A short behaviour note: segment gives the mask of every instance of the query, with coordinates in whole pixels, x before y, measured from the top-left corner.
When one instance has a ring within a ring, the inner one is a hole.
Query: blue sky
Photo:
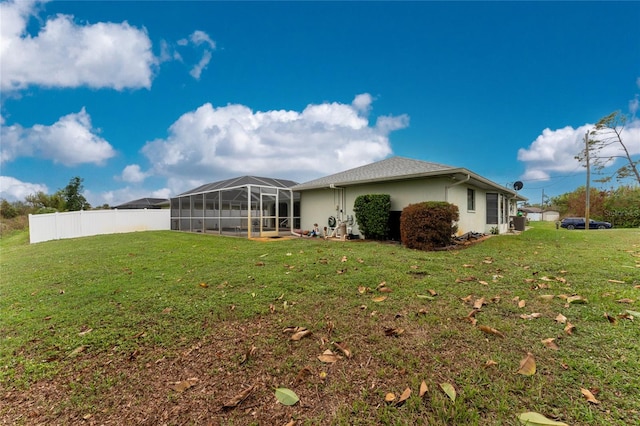
[[[396,155],[467,168],[502,185],[524,181],[523,195],[534,201],[571,191],[585,183],[584,169],[574,160],[585,132],[602,117],[618,109],[629,116],[624,140],[636,159],[640,154],[640,121],[636,117],[640,87],[640,2],[125,2],[1,1],[0,5],[0,84],[1,94],[0,197],[15,201],[40,190],[50,194],[65,186],[74,175],[84,178],[85,196],[92,205],[116,204],[143,197],[169,197],[201,184],[245,174],[306,181]]]

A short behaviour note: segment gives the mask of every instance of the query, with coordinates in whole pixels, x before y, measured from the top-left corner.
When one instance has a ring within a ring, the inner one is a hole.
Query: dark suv
[[[564,218],[561,223],[561,227],[569,230],[578,229],[585,229],[585,218]],[[591,219],[589,221],[589,229],[608,229],[612,228],[611,223],[607,222],[595,221]]]

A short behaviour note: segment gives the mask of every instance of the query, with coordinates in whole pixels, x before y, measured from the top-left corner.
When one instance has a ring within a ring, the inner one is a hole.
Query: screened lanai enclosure
[[[291,234],[294,229],[299,228],[299,193],[295,193],[290,189],[297,182],[286,180],[249,176],[244,176],[203,185],[181,194],[171,199],[171,230],[207,233],[248,237],[277,237]]]

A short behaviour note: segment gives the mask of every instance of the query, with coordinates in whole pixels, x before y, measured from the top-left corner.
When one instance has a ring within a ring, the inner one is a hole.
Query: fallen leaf
[[[495,361],[490,359],[488,360],[487,360],[484,366],[486,368],[493,367],[491,366],[496,366],[499,364]]]
[[[555,319],[555,321],[562,324],[566,323],[567,319],[564,315],[560,314],[558,314]]]
[[[462,301],[466,303],[471,303],[472,299],[473,301],[473,296],[471,295],[469,295],[463,298],[461,298]]]
[[[625,281],[610,279],[607,281],[610,283],[615,283],[624,284],[625,282]]]
[[[559,350],[559,346],[555,343],[555,338],[546,338],[548,339],[543,339],[541,342],[548,348],[554,350]]]
[[[437,296],[438,294],[435,290],[431,289],[426,290],[429,292],[431,296]]]
[[[261,261],[260,262],[256,262],[255,265],[255,266],[259,266],[260,267],[265,266],[265,263]]]
[[[283,333],[295,333],[307,330],[307,328],[305,327],[294,326],[290,326],[283,329]]]
[[[294,333],[291,337],[290,340],[294,341],[298,341],[305,337],[310,335],[312,334],[311,330],[305,329],[299,331]]]
[[[419,395],[422,398],[428,391],[428,387],[425,381],[422,381],[420,386]]]
[[[200,284],[199,282],[199,286],[203,288],[207,288],[210,286],[206,283],[204,282],[201,282]]]
[[[475,266],[472,264],[463,264],[463,267],[468,268],[472,268]]]
[[[385,301],[387,298],[387,296],[378,296],[373,298],[372,301],[378,303]]]
[[[255,389],[255,385],[253,385],[248,388],[242,391],[226,402],[224,403],[223,408],[224,409],[228,409],[233,408],[237,406],[249,396],[251,392]]]
[[[600,403],[601,402],[597,400],[591,391],[585,388],[581,388],[581,393],[584,395],[588,402],[589,402],[596,405]]]
[[[483,285],[488,286],[488,282],[486,281],[480,280],[477,282]]]
[[[358,291],[360,294],[364,294],[367,290],[368,289],[364,286],[360,286],[358,287]]]
[[[298,373],[295,380],[295,383],[299,383],[303,381],[305,377],[309,376],[312,372],[311,368],[308,366],[304,366]]]
[[[393,393],[387,393],[385,396],[385,402],[389,403],[393,402],[396,398],[395,394]]]
[[[82,331],[78,333],[78,336],[83,336],[92,332],[93,330],[92,328],[88,328],[88,329]]]
[[[505,336],[503,333],[494,328],[485,325],[481,325],[477,327],[483,332],[487,334],[490,334],[495,335],[499,337],[504,338]]]
[[[454,387],[449,383],[441,383],[439,386],[451,400],[455,402],[456,396],[456,391]]]
[[[604,315],[604,316],[611,324],[616,325],[617,323],[617,319],[609,314],[605,312]]]
[[[195,385],[198,381],[198,379],[196,378],[190,378],[188,379],[183,381],[175,382],[173,385],[173,389],[176,391],[181,393]]]
[[[424,308],[421,308],[417,313],[416,315],[425,315],[429,312]],[[632,316],[631,318],[633,318]]]
[[[536,370],[536,365],[535,360],[532,353],[529,352],[526,357],[521,360],[519,368],[516,373],[528,376],[535,374]]]
[[[583,304],[587,303],[587,300],[581,296],[577,295],[573,296],[571,296],[566,299],[567,303],[572,304]]]
[[[625,310],[625,312],[633,316],[634,317],[639,317],[640,319],[640,312],[629,310]]]
[[[634,320],[634,316],[628,313],[623,313],[616,316],[621,319],[626,319],[632,321]]]
[[[522,424],[529,426],[569,426],[565,423],[556,421],[549,419],[541,414],[534,412],[527,412],[519,415],[518,418]]]
[[[73,357],[85,351],[85,350],[89,347],[85,345],[81,345],[73,350],[71,353],[69,353],[68,357]]]
[[[543,315],[540,313],[533,313],[531,314],[522,314],[521,313],[520,318],[529,320],[537,318],[539,318]]]
[[[341,260],[341,262],[347,262],[347,256],[343,256]]]
[[[520,308],[524,308],[526,305],[526,301],[524,300],[520,300],[518,303],[518,307]]]
[[[401,328],[397,328],[389,327],[387,328],[385,328],[385,335],[395,337],[399,337],[404,331],[405,330]]]
[[[434,300],[436,299],[434,297],[429,295],[417,294],[416,296],[421,299]]]
[[[468,322],[474,326],[477,324],[477,320],[476,318],[467,316],[468,317],[462,317],[461,319],[466,322]]]
[[[388,293],[392,292],[392,289],[388,287],[382,287],[378,289],[378,291],[384,293]]]
[[[486,301],[484,297],[481,298],[476,300],[473,305],[473,308],[477,310],[481,310],[482,306],[486,304]]]
[[[253,344],[245,353],[240,361],[240,363],[241,365],[248,361],[250,357],[252,357],[255,353],[257,349]]]
[[[340,356],[332,352],[331,350],[327,349],[317,358],[322,362],[327,363],[334,363],[341,358]]]
[[[622,299],[615,300],[617,301],[615,302],[627,304],[631,304],[634,303],[634,299],[624,298]]]
[[[289,389],[285,388],[276,388],[275,393],[276,399],[282,404],[288,406],[293,406],[300,400],[296,393]]]
[[[408,386],[403,392],[400,397],[398,401],[395,405],[399,407],[399,406],[403,405],[405,401],[409,398],[412,392],[410,388]]]
[[[546,294],[545,295],[541,295],[537,297],[540,299],[546,301],[551,301],[554,297],[554,295]]]
[[[351,358],[352,354],[347,345],[345,344],[347,343],[339,342],[334,342],[334,347],[335,345],[337,349],[344,354],[346,358]]]
[[[565,333],[571,336],[576,329],[575,325],[574,325],[569,322],[568,321],[566,325],[564,328]]]

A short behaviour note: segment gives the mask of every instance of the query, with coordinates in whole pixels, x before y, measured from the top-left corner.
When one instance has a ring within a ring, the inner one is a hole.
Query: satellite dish
[[[523,187],[523,183],[520,181],[516,181],[513,185],[514,190],[518,191],[522,189]]]

